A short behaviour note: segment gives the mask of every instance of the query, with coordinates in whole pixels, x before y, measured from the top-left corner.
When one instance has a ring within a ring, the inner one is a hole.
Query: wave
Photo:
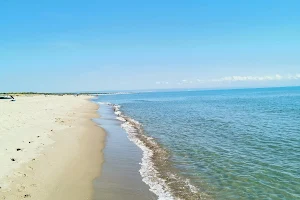
[[[121,127],[127,132],[129,140],[136,144],[142,151],[143,155],[141,163],[140,162],[141,168],[139,171],[142,177],[143,182],[149,185],[151,191],[157,195],[159,200],[163,200],[198,199],[207,199],[206,196],[199,192],[198,188],[197,188],[191,184],[189,179],[180,176],[173,170],[169,161],[169,153],[163,148],[159,145],[155,139],[145,134],[141,123],[123,114],[120,109],[120,105],[113,104],[105,102],[101,102],[103,103],[112,106],[116,115],[116,119],[122,122]]]

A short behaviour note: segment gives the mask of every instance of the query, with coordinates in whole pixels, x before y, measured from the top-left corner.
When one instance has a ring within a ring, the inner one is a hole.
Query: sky
[[[78,1],[74,0],[53,0],[49,1],[31,0],[22,1],[16,0],[0,1],[0,92],[30,92],[61,92],[156,89],[177,88],[229,88],[254,87],[299,86],[300,80],[300,2],[288,0],[254,0],[248,1],[238,0],[207,0],[183,1],[169,0],[135,1],[113,0],[109,1],[95,0]]]

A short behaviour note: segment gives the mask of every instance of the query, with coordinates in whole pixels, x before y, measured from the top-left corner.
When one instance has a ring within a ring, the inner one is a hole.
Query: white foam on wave
[[[118,116],[115,118],[121,121],[125,122],[127,120],[122,116],[122,112],[120,110],[120,106],[118,105],[112,105],[114,109],[114,113]]]
[[[98,102],[99,105],[113,105],[111,103],[107,102]]]
[[[143,142],[139,140],[136,136],[137,132],[136,128],[132,126],[133,125],[129,122],[127,121],[121,125],[123,129],[125,129],[128,134],[128,138],[138,146],[143,151],[143,155],[141,164],[141,168],[139,171],[141,175],[144,182],[150,186],[150,191],[151,191],[157,195],[159,200],[173,200],[175,199],[169,191],[169,189],[165,181],[165,180],[162,179],[158,177],[158,172],[154,167],[154,165],[152,161],[153,151],[145,146]]]
[[[124,122],[127,122],[125,121],[127,120],[122,117],[116,117],[117,120]]]
[[[109,102],[98,102],[99,105],[106,105],[113,106],[114,110],[114,112],[117,116],[116,118],[117,120],[125,122],[126,120],[125,118],[120,115],[122,114],[120,110],[119,111],[120,106],[118,105],[114,105]]]
[[[158,176],[159,172],[155,169],[154,164],[152,161],[153,151],[145,145],[142,141],[138,139],[137,134],[139,134],[138,130],[135,126],[135,125],[139,126],[140,124],[139,122],[130,118],[123,116],[119,105],[113,105],[114,111],[117,116],[117,120],[118,119],[123,122],[121,126],[128,134],[128,136],[129,140],[133,142],[141,149],[143,153],[142,162],[140,163],[141,167],[139,171],[142,177],[143,182],[145,182],[150,187],[150,191],[151,191],[157,195],[159,200],[176,200],[179,198],[174,198],[171,193],[166,181]],[[147,137],[148,141],[150,142],[154,142],[151,137]]]
[[[109,102],[98,102],[99,104],[103,104],[107,105],[112,106],[116,115],[116,119],[122,122],[121,127],[128,133],[127,137],[141,149],[143,153],[142,162],[140,163],[141,167],[139,171],[142,177],[143,182],[150,186],[150,190],[158,196],[158,200],[180,200],[179,198],[175,198],[172,194],[170,189],[165,180],[159,177],[159,172],[155,168],[152,158],[153,154],[153,150],[149,148],[138,138],[138,134],[140,134],[138,129],[141,125],[139,122],[123,115],[120,109],[122,107],[119,105],[113,104]],[[199,193],[198,189],[193,185],[191,184],[189,179],[184,179],[185,185],[189,187],[192,193]],[[152,146],[157,145],[153,138],[143,135]],[[168,174],[175,179],[181,179],[174,174]]]

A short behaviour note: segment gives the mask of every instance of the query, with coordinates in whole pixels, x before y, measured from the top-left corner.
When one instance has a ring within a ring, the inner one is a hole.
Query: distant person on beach
[[[11,101],[15,101],[14,97],[11,95],[10,94],[11,100]]]

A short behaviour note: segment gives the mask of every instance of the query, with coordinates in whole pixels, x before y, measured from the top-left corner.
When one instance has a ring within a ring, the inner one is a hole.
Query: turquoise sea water
[[[213,199],[300,199],[300,87],[291,87],[288,88],[243,89],[235,90],[167,92],[157,92],[115,95],[99,96],[97,101],[118,104],[123,114],[139,122],[144,130],[137,134],[143,134],[154,140],[161,149],[154,154],[152,158],[156,169],[165,180],[174,196],[184,199],[198,199],[202,198]],[[195,188],[181,189],[180,181],[188,180]],[[178,182],[173,181],[174,173],[178,176]],[[163,165],[161,160],[157,160],[158,156],[163,158]],[[155,146],[148,145],[149,148],[159,148]],[[197,195],[189,195],[189,193],[197,193]]]

